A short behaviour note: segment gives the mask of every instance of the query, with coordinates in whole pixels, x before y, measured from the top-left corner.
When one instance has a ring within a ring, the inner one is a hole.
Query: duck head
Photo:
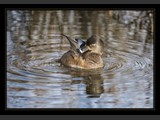
[[[86,44],[87,49],[91,51],[92,52],[102,55],[104,48],[104,42],[99,36],[95,35],[91,36],[91,37],[87,39]]]

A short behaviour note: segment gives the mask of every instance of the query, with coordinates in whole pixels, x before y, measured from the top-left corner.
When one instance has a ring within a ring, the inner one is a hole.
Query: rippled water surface
[[[16,11],[12,10],[7,12],[7,107],[10,108],[153,108],[153,43],[152,22],[146,20],[146,22],[138,22],[138,17],[141,12],[136,12],[132,11],[133,13],[128,12],[118,20],[113,18],[111,11],[78,11],[70,10],[62,11],[58,10],[48,11]],[[90,37],[91,35],[96,34],[103,37],[105,42],[105,48],[103,56],[103,60],[106,66],[101,70],[82,70],[69,68],[61,65],[58,60],[60,59],[63,54],[69,50],[69,44],[66,38],[65,38],[59,34],[63,33],[73,38],[79,38],[86,39]],[[132,19],[136,20],[130,22]]]

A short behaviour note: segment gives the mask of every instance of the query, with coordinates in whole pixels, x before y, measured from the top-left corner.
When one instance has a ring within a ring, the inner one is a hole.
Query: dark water
[[[119,19],[114,19],[114,14],[109,11],[72,11],[8,11],[7,14],[7,107],[10,108],[153,108],[153,37],[152,28],[153,24],[152,21],[145,21],[147,22],[139,21],[144,18],[137,17],[141,12],[136,11],[124,12]],[[104,37],[105,47],[103,58],[105,65],[104,70],[92,70],[92,71],[72,69],[60,65],[58,61],[61,57],[69,48],[69,44],[67,40],[59,34],[63,33],[74,38],[79,38],[86,39],[94,34]]]

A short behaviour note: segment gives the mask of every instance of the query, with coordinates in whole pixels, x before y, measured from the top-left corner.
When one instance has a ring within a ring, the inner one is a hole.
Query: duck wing
[[[61,35],[66,37],[70,44],[70,49],[74,51],[76,51],[78,48],[78,42],[75,40],[63,34],[61,34]]]
[[[82,53],[86,50],[85,46],[86,42],[84,40],[80,39],[73,39],[63,34],[60,34],[66,37],[70,44],[70,49],[76,52],[79,51],[81,53]]]

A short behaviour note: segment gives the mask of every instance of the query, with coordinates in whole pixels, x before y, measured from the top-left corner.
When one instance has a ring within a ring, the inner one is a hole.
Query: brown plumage
[[[83,53],[78,49],[81,49],[78,44],[76,40],[72,39],[65,35],[62,36],[65,36],[69,41],[71,46],[70,50],[63,55],[60,60],[61,63],[66,66],[71,67],[85,69],[95,69],[104,67],[103,61],[101,57],[103,52],[104,46],[103,40],[98,36],[96,35],[94,35],[87,39],[87,40],[84,47],[85,47],[85,51]]]

